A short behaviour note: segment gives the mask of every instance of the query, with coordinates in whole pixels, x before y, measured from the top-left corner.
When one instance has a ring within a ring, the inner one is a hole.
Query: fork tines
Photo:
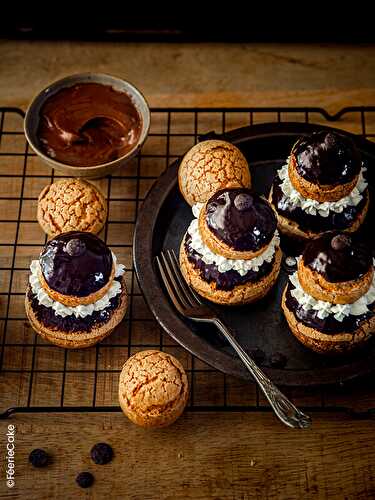
[[[185,314],[186,310],[189,309],[200,306],[201,302],[196,294],[186,283],[181,273],[179,264],[176,256],[173,250],[169,250],[165,251],[162,251],[160,255],[156,257],[156,262],[158,267],[164,284],[172,301],[181,314]]]

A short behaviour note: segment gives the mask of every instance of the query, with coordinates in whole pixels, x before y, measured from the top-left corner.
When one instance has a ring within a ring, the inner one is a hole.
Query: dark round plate
[[[143,294],[154,316],[165,331],[186,349],[210,365],[228,374],[244,378],[251,378],[230,347],[214,328],[197,325],[180,317],[172,305],[164,289],[154,263],[154,257],[164,249],[174,249],[177,253],[182,238],[193,216],[190,208],[179,193],[177,181],[178,162],[174,162],[158,179],[149,193],[138,216],[134,239],[134,265]],[[234,308],[215,306],[220,316],[234,333],[239,341],[247,351],[258,347],[263,350],[266,356],[263,366],[265,372],[279,385],[307,386],[338,383],[366,374],[375,369],[375,341],[370,341],[364,349],[346,358],[331,358],[319,355],[302,346],[290,332],[280,309],[280,296],[287,279],[287,271],[282,269],[277,285],[267,298],[253,305]],[[268,193],[275,172],[285,161],[292,146],[298,137],[327,127],[310,124],[282,123],[256,125],[235,130],[222,137],[237,145],[248,159],[252,173],[254,189],[259,193]],[[375,144],[353,135],[368,168],[370,189],[374,186],[375,158]],[[288,359],[284,369],[271,368],[269,360],[273,353],[282,353]],[[369,213],[363,232],[373,243],[372,232],[368,228],[373,214]]]

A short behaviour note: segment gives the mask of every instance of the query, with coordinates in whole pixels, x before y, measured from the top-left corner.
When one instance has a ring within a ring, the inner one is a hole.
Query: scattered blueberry
[[[43,467],[47,466],[50,457],[49,456],[45,450],[41,449],[35,449],[30,453],[29,458],[29,462],[35,467]]]
[[[236,208],[240,211],[246,210],[250,208],[252,206],[253,202],[252,198],[249,194],[243,193],[239,193],[234,199],[234,204]]]
[[[351,241],[350,237],[347,235],[343,234],[339,234],[339,235],[334,236],[331,241],[331,246],[334,250],[338,250],[338,251],[342,250],[350,245]]]
[[[69,255],[73,257],[77,257],[84,254],[86,250],[86,246],[85,243],[77,238],[73,238],[67,242],[65,246],[65,250]]]
[[[287,363],[287,357],[281,353],[279,352],[275,352],[277,353],[272,354],[270,358],[270,363],[271,367],[278,368],[284,368]]]
[[[94,463],[102,465],[108,463],[112,460],[113,456],[113,450],[111,446],[105,443],[98,443],[93,446],[90,453],[91,457],[94,462]]]
[[[289,267],[295,267],[297,262],[296,258],[292,256],[287,256],[285,260],[285,264]]]
[[[86,488],[91,487],[94,481],[94,476],[89,472],[82,472],[77,475],[76,480],[77,484],[82,488]]]
[[[250,355],[255,362],[260,365],[264,362],[265,358],[265,354],[264,351],[257,347],[258,348],[251,349],[250,351]]]

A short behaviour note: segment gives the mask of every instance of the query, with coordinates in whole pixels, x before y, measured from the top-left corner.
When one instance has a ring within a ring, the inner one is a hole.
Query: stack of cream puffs
[[[124,266],[118,263],[115,256],[103,241],[90,232],[73,232],[63,233],[48,241],[37,260],[32,261],[30,268],[29,284],[26,294],[25,305],[28,318],[33,328],[40,336],[57,345],[68,348],[78,348],[91,346],[110,334],[124,317],[127,305],[127,294],[124,276],[125,270]]]
[[[332,354],[349,352],[355,347],[362,345],[368,340],[375,329],[375,290],[374,265],[371,250],[355,235],[339,232],[331,232],[311,241],[306,247],[302,255],[298,260],[298,270],[292,274],[283,294],[282,307],[291,331],[304,345],[318,352]]]
[[[354,143],[349,137],[332,132],[320,131],[300,139],[293,147],[287,162],[276,174],[270,194],[269,200],[277,212],[279,230],[288,236],[300,239],[307,239],[314,238],[325,232],[334,230],[352,232],[357,230],[362,223],[367,213],[369,202],[369,195],[365,173],[360,154]]]
[[[189,285],[204,298],[216,303],[226,305],[239,305],[251,303],[264,297],[276,282],[279,272],[282,253],[279,246],[280,241],[277,229],[277,221],[274,211],[266,200],[244,187],[220,189],[204,203],[198,203],[193,206],[193,214],[195,218],[191,223],[183,239],[180,249],[180,263],[182,274]]]

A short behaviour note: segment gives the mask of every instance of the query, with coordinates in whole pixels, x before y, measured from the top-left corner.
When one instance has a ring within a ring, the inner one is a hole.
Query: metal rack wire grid
[[[100,235],[127,267],[127,285],[129,293],[129,308],[125,319],[112,335],[94,347],[81,350],[67,350],[51,345],[35,334],[25,317],[24,300],[30,261],[37,257],[46,239],[36,219],[37,198],[42,188],[59,176],[30,150],[23,133],[23,111],[16,108],[0,108],[0,365],[0,412],[7,416],[14,412],[55,411],[120,411],[117,396],[119,374],[126,359],[136,351],[151,348],[160,349],[177,356],[188,373],[191,389],[189,410],[266,410],[267,405],[254,384],[229,377],[215,370],[191,355],[165,334],[148,311],[137,282],[132,263],[132,241],[134,226],[142,201],[155,180],[169,164],[197,142],[199,135],[212,131],[220,133],[243,126],[258,123],[287,121],[310,122],[325,124],[329,121],[339,121],[339,127],[370,139],[375,140],[375,107],[351,107],[332,115],[320,108],[304,108],[152,109],[152,123],[149,136],[141,152],[133,159],[122,173],[93,181],[107,197],[108,209],[108,221]],[[333,389],[289,390],[289,395],[301,404],[318,410],[351,406],[353,390],[359,398],[375,406],[374,383],[351,390]]]

